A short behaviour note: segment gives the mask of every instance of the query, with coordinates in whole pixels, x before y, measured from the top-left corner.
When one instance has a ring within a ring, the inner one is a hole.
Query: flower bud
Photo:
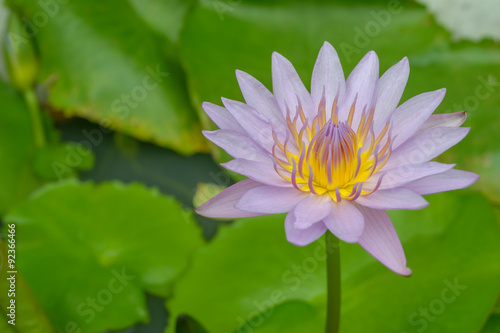
[[[33,39],[29,38],[23,27],[21,20],[16,13],[11,13],[9,18],[6,35],[4,38],[4,42],[3,49],[5,57],[7,71],[12,85],[19,89],[24,91],[30,89],[35,83],[37,78],[39,67],[39,61]]]

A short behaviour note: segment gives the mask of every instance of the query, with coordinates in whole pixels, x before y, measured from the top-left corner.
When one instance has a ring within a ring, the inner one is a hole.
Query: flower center
[[[390,147],[391,139],[388,134],[389,124],[388,122],[379,135],[375,136],[373,126],[374,106],[368,114],[364,109],[355,132],[352,127],[356,101],[351,107],[347,121],[338,121],[337,98],[335,99],[329,119],[327,119],[323,97],[317,116],[310,122],[306,118],[300,105],[292,121],[289,110],[286,116],[287,123],[286,138],[283,144],[278,140],[276,133],[273,133],[275,142],[273,149],[273,153],[275,161],[275,169],[281,177],[292,183],[294,187],[301,191],[320,195],[329,194],[335,202],[339,202],[343,199],[350,200],[356,200],[359,196],[373,193],[380,186],[381,176],[377,184],[371,188],[364,188],[364,182],[383,167],[389,158],[391,151]]]
[[[335,125],[330,119],[309,145],[307,163],[312,166],[313,178],[313,184],[317,184],[320,187],[329,190],[335,190],[335,186],[342,188],[354,178],[356,177],[356,168],[358,164],[356,160],[358,149],[356,136],[352,129],[345,123],[341,122]]]

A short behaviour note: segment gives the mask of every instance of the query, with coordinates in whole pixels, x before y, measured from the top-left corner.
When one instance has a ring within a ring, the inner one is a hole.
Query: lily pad
[[[5,241],[0,240],[0,301],[1,309],[0,328],[1,332],[10,333],[49,333],[54,332],[54,330],[36,298],[21,272],[17,270],[14,263],[11,268],[8,259],[15,259],[15,251],[7,253],[15,244],[16,235],[8,232]],[[12,283],[15,285],[12,289]],[[9,273],[13,271],[17,273]]]
[[[64,331],[68,323],[87,332],[100,332],[104,330],[125,328],[139,321],[145,322],[148,318],[143,291],[163,296],[169,295],[173,284],[181,275],[186,268],[193,251],[202,244],[201,231],[189,212],[183,210],[178,202],[171,198],[162,196],[156,191],[137,184],[125,185],[115,182],[98,185],[67,181],[56,185],[46,185],[5,217],[5,222],[16,224],[18,265],[57,330]]]
[[[412,332],[425,326],[426,332],[448,332],[467,333],[479,330],[487,318],[499,291],[500,267],[495,264],[500,252],[497,244],[500,240],[500,232],[489,203],[480,195],[447,193],[429,197],[431,206],[423,211],[396,211],[391,214],[402,240],[413,275],[409,278],[401,277],[388,270],[356,244],[341,244],[343,285],[341,331],[358,332]],[[173,299],[167,305],[173,315],[186,314],[193,317],[211,332],[233,332],[265,313],[274,312],[260,320],[259,329],[280,327],[279,331],[304,332],[294,328],[293,316],[279,321],[279,307],[290,301],[304,302],[317,309],[324,309],[326,296],[325,279],[325,249],[322,239],[306,247],[295,247],[285,241],[283,215],[238,220],[234,225],[223,227],[213,241],[200,250],[186,276],[176,287]],[[324,322],[324,312],[319,311],[314,325],[321,326]],[[358,320],[361,312],[364,320]]]
[[[189,154],[207,149],[195,112],[191,108],[184,82],[182,69],[178,65],[176,59],[169,57],[162,49],[163,40],[136,12],[129,2],[113,0],[101,4],[80,0],[75,0],[61,4],[56,1],[49,1],[41,8],[38,0],[11,0],[10,4],[24,13],[39,46],[41,58],[41,80],[45,82],[49,90],[49,104],[69,116],[77,115],[142,139]]]
[[[498,314],[493,314],[489,319],[486,324],[484,328],[481,332],[482,333],[496,333],[500,331],[500,315]]]

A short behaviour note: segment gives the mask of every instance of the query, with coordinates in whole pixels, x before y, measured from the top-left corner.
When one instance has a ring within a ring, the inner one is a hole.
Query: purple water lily
[[[235,158],[222,166],[248,177],[228,188],[198,208],[197,213],[212,218],[241,218],[286,212],[285,229],[288,241],[301,247],[316,240],[328,230],[344,242],[357,243],[392,271],[402,275],[411,275],[402,246],[386,210],[403,209],[421,209],[429,205],[422,195],[468,187],[479,178],[476,174],[455,169],[453,165],[430,161],[459,142],[468,134],[469,128],[460,127],[467,117],[465,112],[431,115],[445,96],[445,89],[420,94],[398,106],[409,75],[408,59],[404,58],[379,77],[378,56],[372,51],[367,53],[346,80],[337,53],[329,43],[325,42],[314,67],[310,93],[305,87],[291,63],[277,52],[272,55],[273,95],[264,85],[248,74],[237,70],[236,75],[246,103],[226,99],[222,100],[225,107],[204,103],[203,108],[220,130],[203,132],[207,138]]]

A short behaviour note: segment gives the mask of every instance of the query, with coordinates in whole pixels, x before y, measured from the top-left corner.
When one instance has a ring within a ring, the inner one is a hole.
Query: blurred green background
[[[217,163],[229,159],[226,154],[206,142],[200,129],[215,129],[200,107],[203,100],[220,104],[220,96],[242,100],[234,73],[235,69],[246,71],[271,88],[271,53],[275,50],[291,60],[308,87],[318,50],[326,39],[336,48],[347,75],[366,52],[374,49],[380,57],[381,73],[405,56],[409,57],[411,72],[403,100],[423,92],[447,87],[447,94],[437,113],[467,110],[470,115],[464,126],[473,127],[467,138],[438,159],[482,176],[472,188],[428,197],[430,207],[422,211],[394,211],[390,213],[401,238],[413,276],[405,279],[389,271],[356,244],[342,244],[342,332],[422,332],[485,333],[500,332],[500,174],[500,7],[498,1],[394,0],[287,1],[283,0],[5,0],[0,6],[0,27],[3,49],[0,68],[0,208],[4,239],[1,252],[0,295],[0,331],[5,333],[179,332],[213,333],[322,332],[325,320],[325,258],[322,240],[301,249],[286,242],[282,215],[229,222],[205,219],[192,213],[193,199],[202,202],[241,177],[224,172]],[[9,224],[16,224],[16,326],[8,324],[9,289],[7,255]]]

